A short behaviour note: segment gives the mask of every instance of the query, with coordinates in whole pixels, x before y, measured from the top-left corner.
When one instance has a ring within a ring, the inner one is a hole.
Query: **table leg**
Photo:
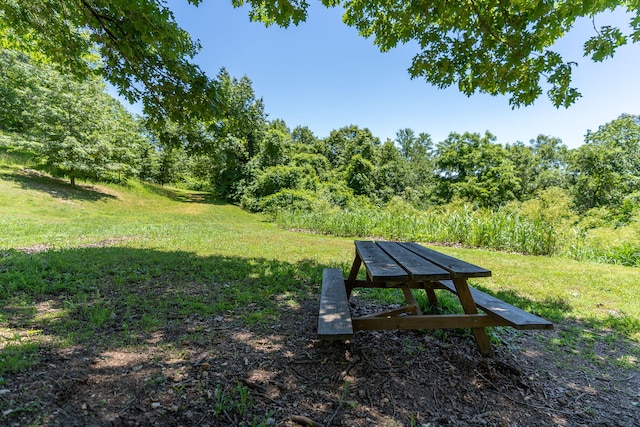
[[[422,313],[414,296],[413,295],[409,286],[402,286],[401,288],[404,294],[405,298],[407,302],[407,306],[409,307],[411,312],[412,312],[416,315],[422,315]]]
[[[423,282],[422,285],[423,289],[424,289],[428,299],[429,303],[429,309],[432,310],[436,307],[438,306],[438,301],[433,287],[431,283],[429,282]]]
[[[470,292],[469,287],[465,278],[457,278],[453,280],[461,304],[466,314],[476,314],[478,313],[476,305]],[[485,328],[471,328],[472,334],[473,334],[480,353],[486,356],[491,356],[494,354],[487,334]]]
[[[356,251],[356,253],[353,264],[349,275],[346,281],[346,287],[347,299],[349,299],[352,291],[355,287],[356,280],[362,261],[360,257]]]

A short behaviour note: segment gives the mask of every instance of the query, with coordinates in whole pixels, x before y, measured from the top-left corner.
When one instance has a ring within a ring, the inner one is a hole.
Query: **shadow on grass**
[[[123,339],[126,343],[145,342],[154,330],[173,326],[171,320],[197,316],[206,317],[231,314],[235,321],[261,323],[278,322],[278,311],[283,304],[296,305],[300,299],[308,299],[317,292],[323,267],[312,261],[289,263],[264,258],[256,259],[216,256],[202,257],[186,252],[169,252],[118,247],[82,248],[26,254],[14,251],[5,254],[0,265],[0,301],[6,322],[42,330],[44,334],[53,334],[70,345],[83,344],[95,335],[106,334],[109,345],[119,345]]]
[[[285,344],[283,336],[315,337],[312,331],[300,331],[300,320],[317,317],[317,296],[322,268],[316,261],[283,262],[271,259],[197,255],[181,251],[168,252],[120,247],[79,248],[26,254],[9,250],[0,261],[0,388],[17,387],[25,390],[19,413],[0,399],[0,422],[37,423],[37,415],[43,408],[29,406],[30,400],[48,406],[47,412],[63,425],[101,424],[111,422],[112,413],[77,410],[88,395],[96,396],[117,413],[136,413],[137,408],[130,408],[132,396],[156,390],[169,390],[173,396],[174,378],[190,358],[205,351],[221,368],[221,375],[246,367],[250,357],[266,358]],[[35,387],[30,395],[28,377],[36,364],[42,378],[56,378],[48,387],[54,391],[45,395]],[[237,383],[230,379],[221,385],[228,394],[238,393]],[[257,335],[268,337],[268,347],[276,350],[256,348]],[[66,379],[92,377],[91,384]],[[25,337],[23,341],[16,341],[16,335]],[[195,369],[200,373],[200,366],[188,364]],[[34,352],[34,341],[41,348]],[[113,363],[102,362],[111,358]]]
[[[68,200],[98,201],[105,199],[115,199],[115,196],[102,192],[91,186],[81,185],[72,186],[68,181],[52,177],[31,169],[23,169],[21,173],[0,173],[3,179],[13,181],[26,190],[34,190],[46,193],[53,197]]]

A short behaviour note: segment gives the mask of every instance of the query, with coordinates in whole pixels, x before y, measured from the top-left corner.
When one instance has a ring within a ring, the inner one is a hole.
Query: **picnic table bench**
[[[468,279],[491,276],[491,271],[425,247],[413,242],[355,241],[355,256],[349,276],[345,279],[340,269],[326,268],[323,272],[321,296],[318,323],[318,336],[322,339],[339,340],[348,339],[358,330],[423,329],[456,328],[470,328],[481,354],[491,356],[493,352],[485,328],[493,326],[509,326],[519,329],[553,329],[552,323],[469,286]],[[364,316],[352,317],[349,300],[354,288],[397,288],[402,290],[406,301],[405,306]],[[424,289],[431,307],[436,306],[438,302],[435,290],[446,290],[456,294],[465,314],[423,314],[412,292],[413,289]],[[366,270],[366,280],[356,279],[363,264]]]

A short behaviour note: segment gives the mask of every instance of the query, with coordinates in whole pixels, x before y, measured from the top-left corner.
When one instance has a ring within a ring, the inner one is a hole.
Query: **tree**
[[[630,0],[613,0],[595,1],[571,0],[563,1],[545,0],[530,2],[525,1],[473,0],[452,2],[445,0],[384,1],[361,0],[321,0],[326,7],[342,6],[345,10],[343,22],[356,28],[363,37],[371,37],[381,51],[387,51],[399,45],[412,42],[418,45],[419,51],[414,57],[409,71],[412,78],[421,77],[440,88],[456,85],[460,91],[468,95],[478,92],[511,95],[510,102],[513,107],[532,104],[542,93],[542,80],[550,87],[547,94],[553,105],[569,107],[580,95],[576,88],[571,87],[571,72],[577,63],[564,60],[560,54],[550,49],[555,42],[569,31],[579,17],[593,18],[600,13],[620,7],[626,8],[630,15],[630,28],[628,34],[615,27],[605,26],[594,30],[594,35],[584,43],[584,54],[595,61],[601,61],[614,55],[616,49],[628,42],[640,42],[640,3]],[[251,4],[250,18],[255,21],[286,26],[304,21],[307,15],[308,2],[304,0],[284,0],[276,2],[267,2],[263,0],[234,0],[234,5]]]
[[[434,177],[434,144],[430,135],[426,133],[419,133],[417,136],[412,129],[407,128],[397,131],[395,142],[399,146],[401,154],[406,161],[405,167],[407,184],[402,195],[407,200],[417,206],[419,205],[424,206],[430,204],[430,198],[433,193]]]
[[[374,162],[375,149],[381,145],[379,139],[373,135],[369,129],[361,129],[357,126],[351,125],[339,129],[331,131],[330,136],[317,144],[317,151],[328,159],[332,166],[340,171],[344,170],[347,165],[354,156],[358,155],[369,162]]]
[[[269,124],[263,133],[258,145],[258,150],[254,157],[254,167],[262,169],[270,166],[283,165],[289,162],[289,157],[292,146],[292,139],[289,131],[282,121],[276,121]]]
[[[413,163],[418,163],[428,161],[433,152],[433,142],[430,135],[425,133],[421,133],[416,136],[414,130],[407,128],[399,130],[396,134],[396,141],[400,148],[401,153],[404,158]]]
[[[512,144],[508,144],[505,148],[507,157],[514,167],[514,173],[520,183],[518,190],[514,191],[514,195],[517,200],[522,201],[533,198],[536,190],[537,168],[536,159],[533,150],[530,146],[525,146],[522,142],[517,142]]]
[[[44,168],[56,175],[68,177],[73,185],[77,178],[121,181],[136,174],[136,159],[138,146],[143,140],[137,122],[120,103],[106,93],[104,84],[101,79],[94,77],[81,81],[60,73],[47,65],[34,63],[27,55],[5,49],[0,51],[2,66],[0,85],[0,109],[3,118],[0,122],[0,126],[8,130],[20,132],[31,141],[31,148]]]
[[[102,82],[94,78],[86,82],[77,82],[69,78],[62,78],[51,81],[52,85],[48,87],[46,100],[43,104],[39,124],[30,132],[40,141],[38,154],[47,169],[55,174],[67,176],[74,186],[76,178],[85,178],[99,180],[111,180],[121,182],[136,174],[137,170],[135,166],[136,152],[142,139],[135,121],[120,103],[108,95]]]
[[[467,96],[477,92],[511,95],[510,102],[513,106],[529,105],[542,94],[541,79],[551,87],[546,94],[556,106],[569,106],[581,95],[571,85],[571,74],[576,62],[566,61],[550,47],[573,26],[578,17],[593,18],[603,12],[622,6],[630,13],[630,28],[625,32],[612,26],[602,26],[584,43],[584,54],[597,62],[612,56],[620,45],[640,41],[640,6],[635,0],[567,1],[528,1],[471,0],[456,3],[444,0],[425,1],[321,0],[326,7],[342,6],[345,10],[343,22],[356,28],[363,37],[371,37],[380,50],[385,51],[412,41],[420,47],[409,69],[412,78],[421,77],[439,87],[457,86]],[[221,104],[217,96],[217,84],[208,78],[192,61],[200,47],[175,21],[171,11],[162,0],[0,0],[0,32],[11,42],[44,54],[65,70],[83,76],[98,71],[131,102],[142,100],[146,114],[179,121],[215,117]],[[232,0],[234,7],[250,4],[250,19],[285,27],[305,21],[309,2],[305,0]],[[102,58],[102,66],[96,67],[86,58],[94,51]],[[202,0],[186,0],[197,7]]]
[[[392,141],[388,140],[380,147],[378,156],[379,161],[374,170],[376,194],[385,202],[389,200],[394,196],[402,196],[406,189],[417,184],[410,178],[414,178],[406,158],[402,156],[400,152]]]
[[[185,165],[187,157],[182,149],[170,146],[162,149],[159,154],[158,162],[156,172],[154,177],[154,181],[159,184],[164,185],[170,183],[179,181],[185,171]]]
[[[345,172],[345,177],[348,187],[353,190],[354,194],[359,195],[372,196],[374,191],[375,184],[374,177],[375,166],[360,154],[357,154],[349,159]]]
[[[210,153],[202,155],[202,164],[208,174],[200,176],[202,178],[208,178],[211,184],[213,193],[218,196],[226,199],[238,201],[241,194],[240,187],[242,187],[247,176],[247,168],[248,156],[244,142],[236,137],[229,136],[223,139],[218,139],[216,149]]]
[[[621,206],[625,198],[640,189],[640,116],[623,115],[616,119],[602,126],[595,132],[589,131],[585,138],[585,144],[576,149],[572,154],[570,165],[570,173],[573,181],[574,195],[578,207],[584,211],[596,207],[607,207],[616,209]]]
[[[217,95],[221,108],[219,117],[208,123],[209,131],[213,132],[216,139],[223,139],[231,136],[244,141],[249,159],[256,153],[256,145],[261,137],[261,133],[266,125],[266,116],[264,112],[264,105],[262,99],[256,99],[251,80],[245,76],[239,79],[232,77],[224,67],[217,75],[218,84]]]
[[[160,154],[155,146],[146,138],[140,145],[137,153],[138,165],[138,179],[142,181],[152,181],[159,167]]]
[[[255,157],[265,133],[266,117],[262,100],[256,98],[250,80],[246,76],[239,79],[233,77],[223,67],[217,75],[217,94],[221,107],[217,117],[206,120],[199,118],[185,119],[178,121],[154,117],[147,119],[146,124],[149,131],[158,141],[158,145],[164,148],[170,147],[184,149],[195,161],[194,177],[200,180],[208,181],[213,192],[218,196],[226,199],[239,200],[244,185],[249,177],[249,161]]]
[[[312,147],[317,141],[317,139],[311,130],[306,126],[296,126],[291,133],[293,142],[301,145],[307,148]]]
[[[547,188],[556,187],[565,188],[569,182],[567,180],[568,176],[567,172],[568,162],[568,147],[558,138],[543,135],[539,135],[535,141],[530,141],[533,152],[536,160],[537,168],[535,174],[536,180],[535,191]]]
[[[524,201],[532,198],[542,190],[552,188],[564,188],[568,187],[567,158],[568,149],[560,139],[543,135],[539,135],[535,140],[531,140],[529,145],[525,146],[522,142],[506,145],[506,152],[509,159],[514,166],[516,176],[520,183],[519,189],[513,189],[517,200]]]
[[[495,137],[488,132],[483,136],[477,133],[465,133],[461,135],[456,133],[451,133],[446,140],[438,144],[436,150],[436,175],[438,179],[438,193],[441,201],[448,202],[457,197],[473,202],[483,207],[497,207],[509,201],[514,200],[520,185],[513,166],[502,146],[494,143]]]
[[[35,125],[32,119],[32,100],[40,98],[41,80],[38,75],[38,69],[32,66],[28,55],[10,49],[0,49],[0,113],[0,129],[15,132],[21,132],[30,128]]]
[[[0,0],[0,33],[5,42],[23,51],[42,54],[62,71],[82,78],[98,73],[119,89],[119,93],[132,103],[142,101],[145,113],[158,117],[166,117],[179,121],[184,118],[211,117],[216,107],[216,86],[191,60],[199,49],[198,43],[192,41],[189,35],[177,25],[170,10],[159,0],[142,0],[133,2],[128,0]],[[97,65],[93,57],[94,52],[98,54],[102,63]],[[200,0],[190,0],[194,4],[198,4]]]

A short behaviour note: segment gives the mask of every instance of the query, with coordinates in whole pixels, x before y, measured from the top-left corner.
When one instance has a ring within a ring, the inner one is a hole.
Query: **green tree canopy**
[[[356,28],[363,37],[370,37],[383,52],[408,42],[417,43],[418,50],[409,69],[412,78],[420,77],[439,87],[457,86],[459,90],[468,95],[478,92],[509,95],[512,106],[530,105],[543,93],[543,86],[548,85],[547,95],[556,106],[570,106],[581,94],[571,85],[572,68],[577,64],[566,60],[550,47],[568,32],[580,17],[592,18],[606,11],[621,7],[629,12],[630,23],[627,29],[604,26],[594,29],[594,35],[584,42],[584,54],[597,62],[612,56],[620,45],[640,41],[640,6],[637,0],[567,1],[548,0],[531,1],[468,0],[457,2],[434,0],[393,1],[389,0],[320,0],[327,7],[340,6],[345,9],[344,22]],[[218,98],[217,83],[206,75],[192,60],[200,47],[176,22],[170,9],[163,0],[0,0],[0,29],[4,44],[19,44],[22,48],[43,54],[66,71],[82,76],[97,70],[131,102],[142,101],[145,113],[177,120],[189,120],[221,114],[218,109],[224,102]],[[234,6],[250,5],[250,19],[286,27],[306,20],[308,5],[307,0],[231,0]],[[99,66],[87,58],[96,52],[103,62]],[[186,0],[197,7],[202,0]]]
[[[177,25],[171,12],[162,0],[142,0],[138,1],[120,0],[0,0],[0,32],[4,39],[4,43],[20,50],[43,54],[64,72],[84,77],[97,71],[108,81],[119,89],[119,93],[132,103],[142,101],[146,113],[178,120],[210,116],[215,106],[215,85],[192,61],[200,46],[189,35]],[[90,57],[97,52],[103,63],[98,64]],[[198,4],[200,0],[189,0],[194,4]]]
[[[483,207],[497,207],[515,198],[521,184],[515,172],[514,165],[508,157],[505,148],[495,143],[495,137],[488,132],[483,135],[468,132],[463,134],[451,133],[447,139],[436,146],[436,171],[439,183],[438,190],[441,201],[448,202],[455,198],[471,201]]]
[[[595,132],[589,131],[585,138],[586,143],[574,151],[570,163],[570,171],[574,187],[575,197],[578,207],[584,211],[596,207],[605,207],[616,208],[622,205],[625,198],[640,189],[640,116],[623,115],[618,118],[602,126]]]
[[[73,184],[77,178],[123,181],[137,173],[135,166],[140,145],[144,142],[136,119],[116,100],[107,94],[102,80],[96,77],[79,81],[70,76],[62,74],[45,64],[34,64],[26,54],[0,48],[0,128],[20,133],[30,141],[28,145],[44,168],[57,175],[67,176]]]

